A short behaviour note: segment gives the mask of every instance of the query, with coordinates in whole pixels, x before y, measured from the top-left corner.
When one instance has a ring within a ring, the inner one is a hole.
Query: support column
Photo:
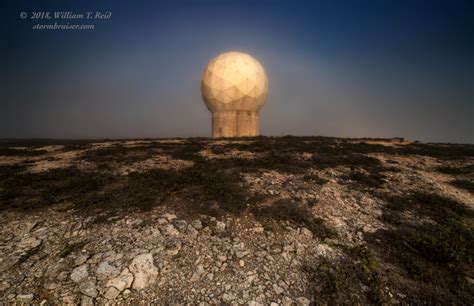
[[[212,112],[212,138],[229,137],[236,137],[237,131],[237,116],[236,111],[221,111],[217,112]]]
[[[258,112],[248,111],[218,111],[212,113],[212,134],[213,138],[228,137],[250,137],[259,135],[259,116]]]
[[[259,135],[259,115],[257,112],[247,111],[237,111],[237,135],[240,137],[250,137]]]

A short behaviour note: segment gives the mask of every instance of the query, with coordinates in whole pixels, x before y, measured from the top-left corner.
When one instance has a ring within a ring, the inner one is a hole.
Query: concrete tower
[[[201,90],[203,99],[207,107],[212,113],[212,135],[214,138],[221,137],[232,137],[255,136],[259,136],[259,112],[265,102],[268,91],[268,79],[264,69],[260,63],[248,54],[237,52],[228,52],[220,55],[215,58],[209,63],[204,72],[201,84]]]

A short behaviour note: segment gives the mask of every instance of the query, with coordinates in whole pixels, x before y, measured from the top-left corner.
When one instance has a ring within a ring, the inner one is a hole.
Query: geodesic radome
[[[228,52],[222,54],[215,58],[209,63],[204,72],[201,84],[202,95],[206,105],[212,111],[222,111],[226,110],[233,111],[241,110],[252,111],[259,111],[265,102],[268,91],[268,80],[264,69],[260,63],[248,54],[237,52]]]

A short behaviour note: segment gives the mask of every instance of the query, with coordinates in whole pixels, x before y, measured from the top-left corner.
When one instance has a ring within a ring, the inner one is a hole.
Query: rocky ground
[[[0,142],[0,303],[66,304],[143,303],[170,304],[281,304],[285,305],[334,304],[474,304],[474,276],[472,263],[474,252],[474,146],[412,143],[401,140],[365,139],[345,139],[317,137],[258,138],[225,140],[187,139],[101,141],[60,141],[40,140]]]

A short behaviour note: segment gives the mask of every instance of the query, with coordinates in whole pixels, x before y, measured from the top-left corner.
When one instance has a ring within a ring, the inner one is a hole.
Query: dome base
[[[250,137],[259,135],[259,116],[258,112],[248,111],[243,111],[223,111],[213,112],[212,117],[212,138],[231,137]]]

